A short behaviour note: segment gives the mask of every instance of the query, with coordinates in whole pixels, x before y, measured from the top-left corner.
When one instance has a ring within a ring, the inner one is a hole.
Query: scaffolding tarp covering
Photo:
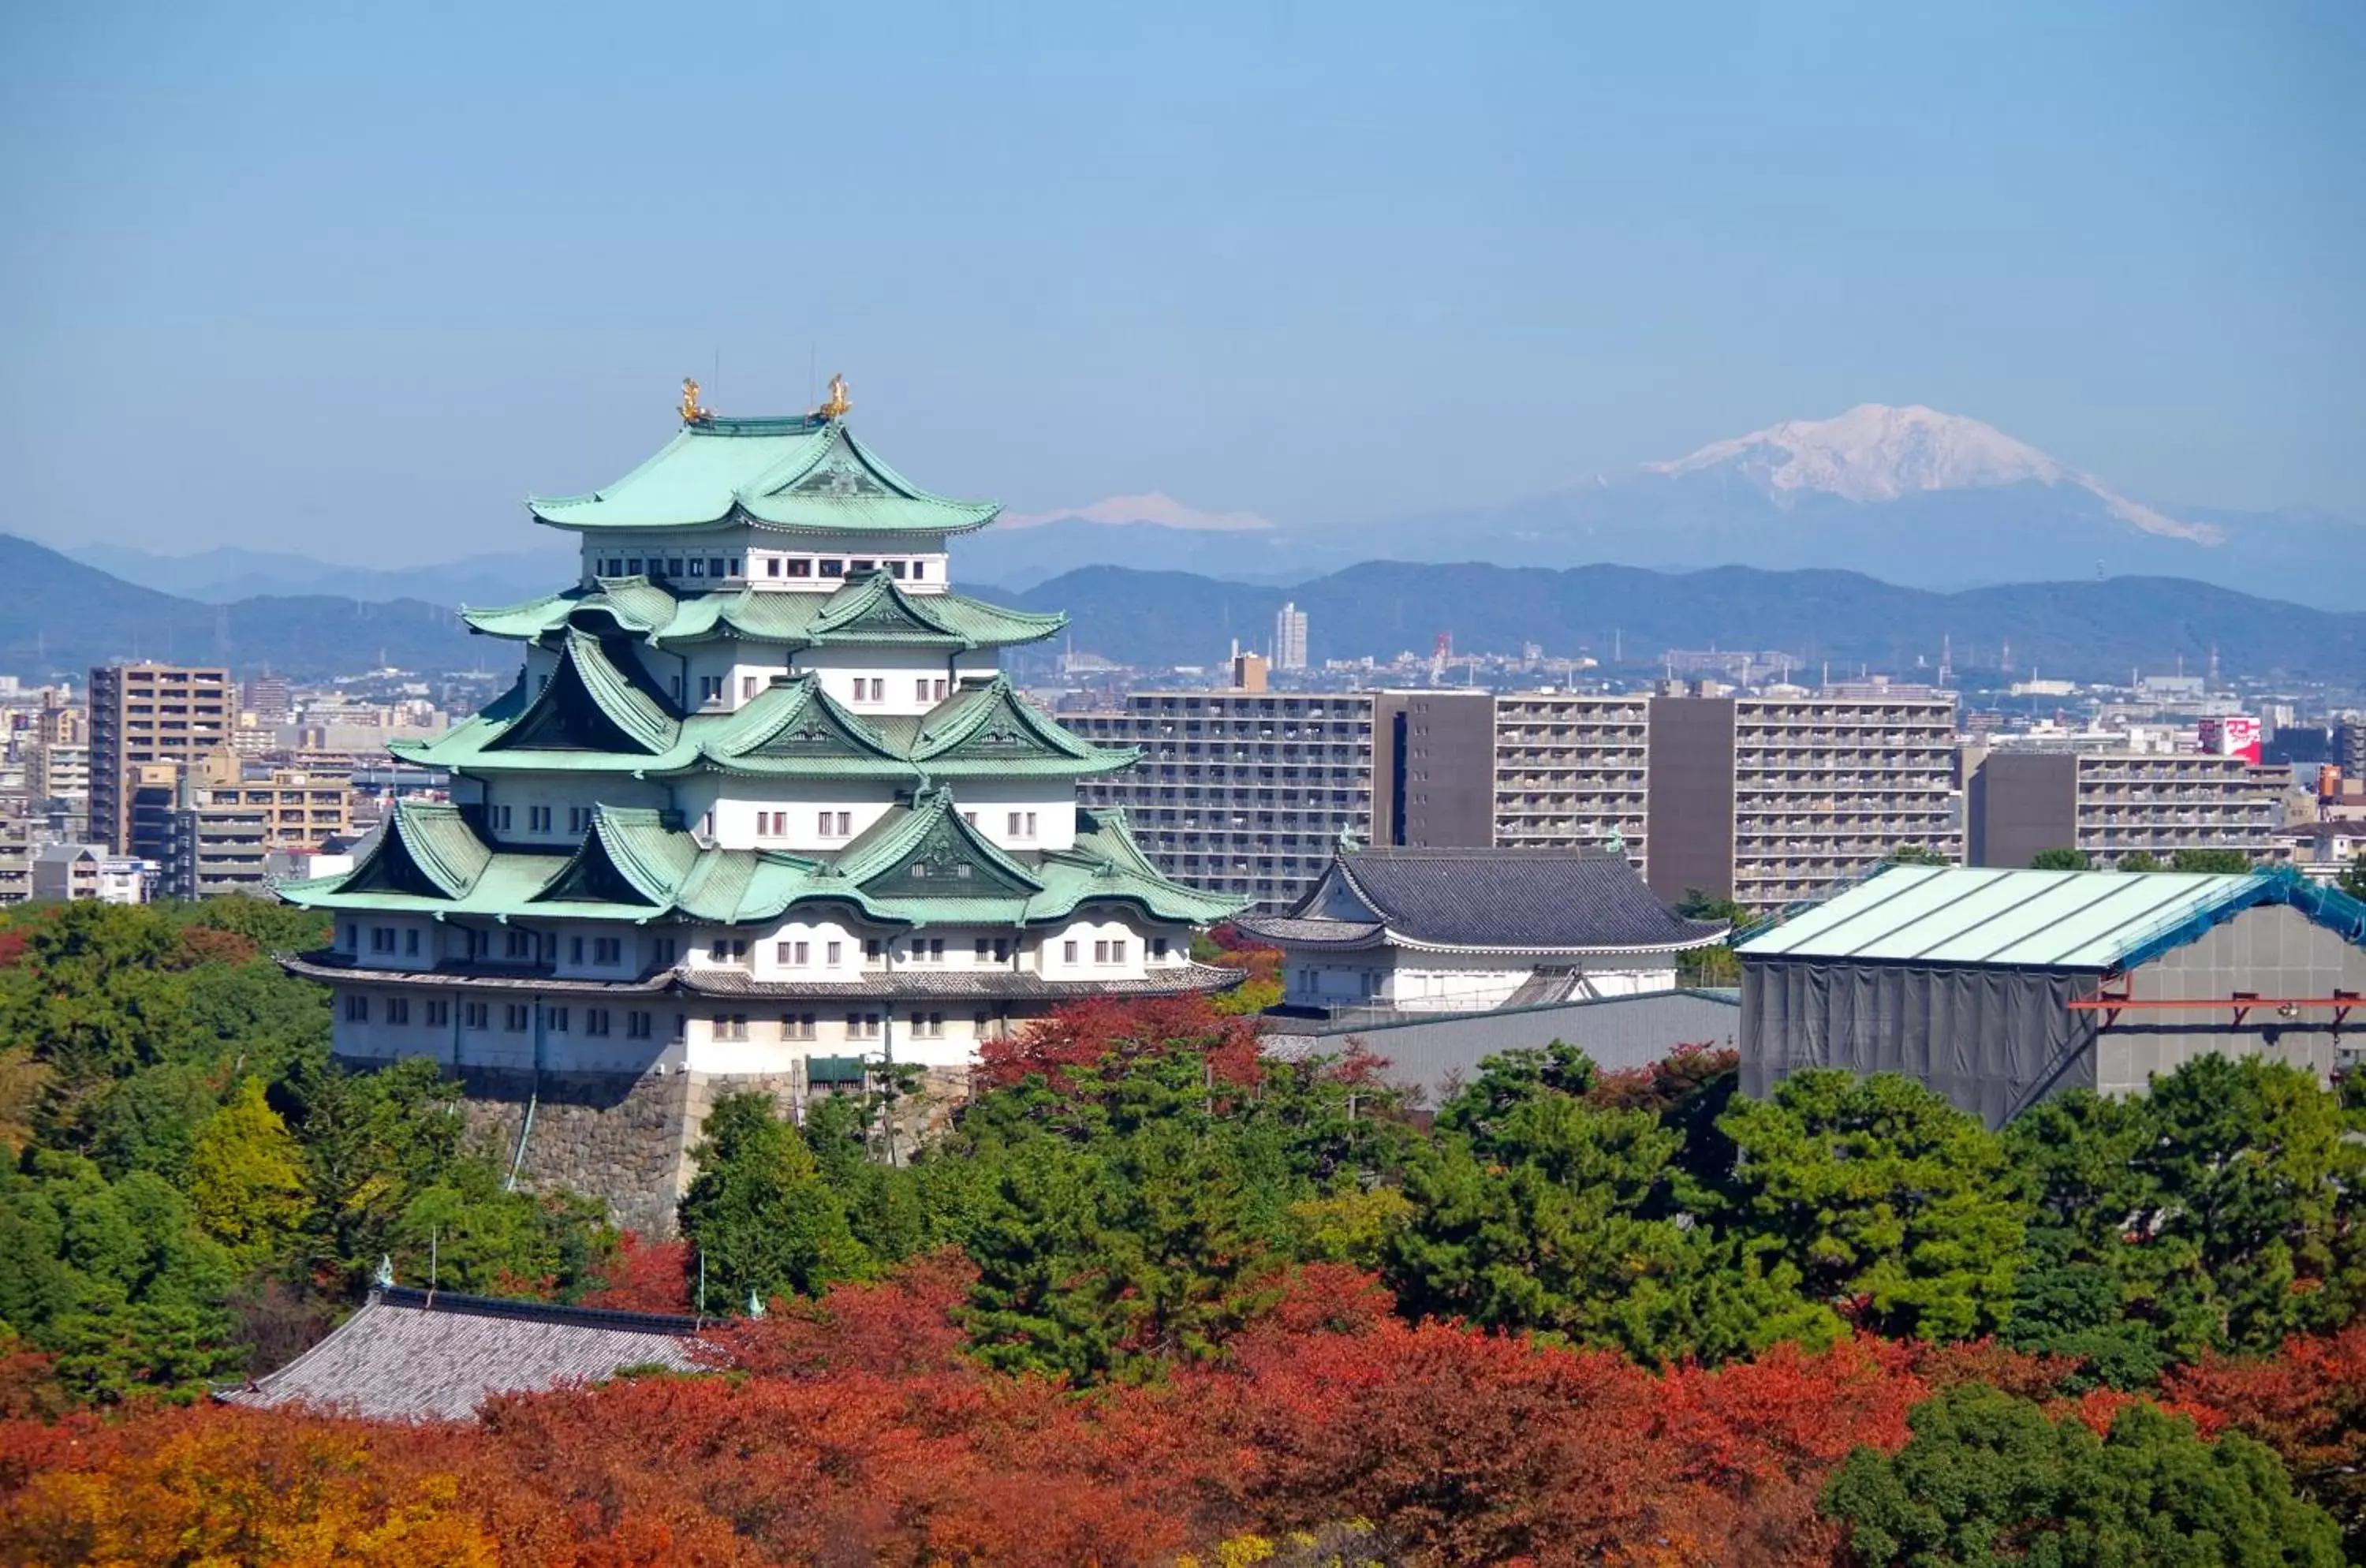
[[[2074,971],[1805,960],[1752,963],[1744,959],[1742,992],[1741,1092],[1761,1099],[1791,1072],[1809,1067],[1838,1067],[1863,1074],[1894,1070],[1916,1078],[1996,1128],[2052,1092],[2093,1083],[2096,1014],[2068,1009],[2070,1000],[2094,993],[2097,976]]]

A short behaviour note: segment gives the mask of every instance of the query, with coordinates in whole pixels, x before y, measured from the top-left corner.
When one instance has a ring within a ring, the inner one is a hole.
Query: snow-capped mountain
[[[2100,502],[2110,514],[2147,533],[2212,544],[2222,542],[2224,533],[2214,526],[2175,520],[1980,421],[1914,405],[1901,408],[1865,402],[1831,420],[1791,420],[1744,435],[1710,444],[1678,460],[1644,465],[1645,473],[1676,476],[1722,469],[1740,475],[1785,506],[1805,494],[1822,494],[1859,502],[1889,502],[1918,492],[1973,490],[2030,483],[2079,490]]]

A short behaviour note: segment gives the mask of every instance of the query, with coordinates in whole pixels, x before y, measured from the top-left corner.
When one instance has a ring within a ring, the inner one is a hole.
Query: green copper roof
[[[1024,703],[1003,677],[963,685],[924,716],[867,720],[835,701],[812,671],[782,677],[734,711],[679,716],[630,669],[635,660],[581,632],[570,631],[550,679],[530,697],[521,683],[473,718],[432,740],[391,740],[389,750],[409,761],[468,774],[569,773],[660,777],[704,771],[760,777],[888,781],[916,787],[930,779],[1074,777],[1121,770],[1136,761],[1137,751],[1094,747]]]
[[[677,595],[643,576],[606,579],[513,605],[461,611],[463,618],[476,632],[533,641],[570,626],[603,637],[628,635],[659,645],[733,637],[783,645],[792,649],[825,646],[893,646],[965,650],[1040,641],[1065,626],[1065,615],[1012,611],[957,593],[912,594],[883,570],[852,575],[833,592],[824,592],[748,587],[733,592]]]
[[[908,750],[912,761],[935,778],[1068,776],[1121,771],[1140,760],[1139,749],[1100,749],[1069,731],[1021,700],[1007,677],[999,673],[983,682],[965,682],[949,699],[921,717]]]
[[[928,788],[896,808],[829,863],[786,853],[707,848],[650,810],[600,807],[583,840],[572,850],[508,850],[484,843],[459,807],[403,801],[367,860],[347,874],[280,886],[282,896],[304,908],[508,918],[532,917],[753,924],[773,921],[796,904],[842,903],[881,924],[1039,925],[1064,920],[1087,904],[1123,901],[1158,919],[1203,925],[1240,912],[1243,900],[1197,892],[1162,877],[1134,846],[1121,814],[1079,812],[1075,849],[1022,855],[999,850],[968,825],[949,790]],[[426,874],[431,860],[450,883]]]
[[[587,496],[530,499],[529,509],[541,521],[569,529],[698,527],[734,520],[787,532],[842,534],[871,532],[946,535],[972,531],[991,522],[1000,509],[994,503],[954,501],[926,492],[896,474],[852,436],[842,422],[816,415],[783,418],[701,418],[685,422],[671,442],[625,478]]]

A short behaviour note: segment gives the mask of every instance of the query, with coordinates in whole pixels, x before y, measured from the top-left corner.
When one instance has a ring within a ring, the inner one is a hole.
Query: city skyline
[[[2152,503],[2366,513],[2366,477],[2349,455],[2366,401],[2351,368],[2366,353],[2356,261],[2366,204],[2336,162],[2366,117],[2342,88],[2366,53],[2359,13],[2324,4],[2259,17],[2171,6],[2132,16],[2009,6],[1970,14],[1737,11],[1718,20],[1513,8],[1477,29],[1423,12],[1196,14],[1192,24],[1038,8],[990,21],[925,8],[783,20],[724,9],[682,30],[621,15],[348,20],[288,11],[221,21],[85,8],[0,22],[0,199],[29,217],[0,241],[11,355],[0,370],[0,529],[177,551],[240,544],[399,566],[530,541],[517,496],[558,482],[601,483],[612,452],[644,447],[687,373],[725,410],[802,409],[842,369],[867,422],[915,466],[1031,515],[1157,493],[1193,512],[1320,527],[1529,493],[1867,401],[1922,403],[1981,419]],[[1479,443],[1462,461],[1406,464],[1406,432],[1444,419]],[[129,507],[93,477],[171,490],[171,507]],[[717,35],[750,63],[749,81],[710,80]],[[766,64],[798,80],[784,110]]]

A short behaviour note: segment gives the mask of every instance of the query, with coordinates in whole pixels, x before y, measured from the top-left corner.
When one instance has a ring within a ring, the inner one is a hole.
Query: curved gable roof
[[[701,527],[735,520],[790,532],[850,533],[885,531],[941,535],[968,532],[990,523],[1000,510],[996,503],[958,501],[929,493],[906,479],[855,439],[841,420],[809,414],[780,418],[704,417],[685,422],[666,446],[618,481],[583,496],[528,499],[529,510],[538,520],[569,529]]]
[[[1703,945],[1723,935],[1723,925],[1684,919],[1661,904],[1625,859],[1614,855],[1484,849],[1391,849],[1341,850],[1335,860],[1335,872],[1360,902],[1398,938],[1426,945],[1493,950],[1604,950],[1669,949]],[[1315,912],[1304,906],[1324,890],[1320,887],[1290,914],[1301,921]]]

